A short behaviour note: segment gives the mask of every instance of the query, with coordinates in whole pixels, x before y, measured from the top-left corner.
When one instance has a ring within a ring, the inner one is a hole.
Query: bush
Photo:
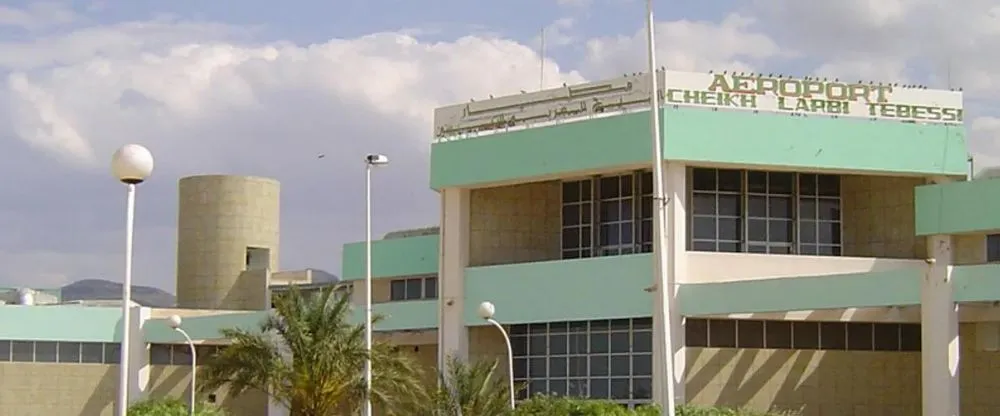
[[[627,409],[616,403],[610,401],[577,399],[571,398],[539,395],[522,402],[518,407],[515,413],[516,416],[657,416],[661,414],[657,406],[644,406],[634,410]],[[683,405],[677,408],[677,416],[797,416],[797,412],[764,412],[724,408],[699,407]]]
[[[136,403],[129,407],[127,414],[129,416],[188,416],[189,412],[188,402],[174,398],[160,398],[156,399],[149,399]],[[196,416],[226,416],[226,413],[215,405],[204,403],[199,403],[195,413]]]

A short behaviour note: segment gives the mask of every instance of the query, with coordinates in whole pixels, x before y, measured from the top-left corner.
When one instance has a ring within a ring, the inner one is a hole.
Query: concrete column
[[[952,244],[950,235],[936,235],[928,238],[928,253],[932,262],[923,280],[921,289],[922,359],[922,400],[923,416],[958,416],[960,411],[959,374],[960,344],[957,305],[953,299],[951,275],[952,269]]]
[[[686,273],[686,242],[687,236],[686,199],[686,166],[679,163],[665,163],[665,196],[668,201],[666,217],[667,237],[662,240],[667,258],[667,263],[664,272],[666,276],[667,288],[656,287],[656,291],[665,290],[670,298],[669,308],[663,312],[668,319],[666,330],[671,334],[672,345],[673,369],[672,374],[668,374],[662,351],[665,346],[665,331],[658,326],[654,326],[654,387],[654,401],[660,403],[665,401],[658,399],[666,394],[667,383],[673,383],[675,401],[679,404],[684,402],[686,358],[684,331],[679,311],[676,282]],[[654,314],[664,308],[657,297],[654,303]],[[654,231],[656,227],[656,219],[654,215]]]
[[[677,282],[685,278],[687,271],[687,216],[686,211],[688,202],[687,181],[687,166],[681,163],[666,163],[666,195],[670,202],[667,213],[668,225],[668,254],[670,259],[668,263],[668,280],[673,286],[671,308],[670,312],[673,344],[675,396],[677,403],[685,403],[686,365],[685,330],[683,324],[684,319],[680,313]]]
[[[469,250],[470,190],[451,188],[441,191],[440,253],[438,282],[439,286],[439,298],[438,361],[439,369],[443,370],[448,356],[454,356],[464,360],[468,358],[468,329],[464,321],[464,270],[468,266]]]
[[[151,308],[136,306],[131,308],[130,317],[131,319],[129,365],[130,372],[128,381],[129,385],[129,402],[134,403],[146,398],[149,388],[150,369],[149,364],[149,344],[146,343],[143,331],[144,325],[151,317]]]

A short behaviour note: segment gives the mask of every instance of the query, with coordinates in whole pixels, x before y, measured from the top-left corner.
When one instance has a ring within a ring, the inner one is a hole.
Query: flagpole
[[[663,146],[660,125],[659,84],[655,53],[655,41],[653,7],[653,0],[647,0],[647,37],[649,72],[651,78],[650,95],[650,127],[654,184],[654,231],[653,256],[655,260],[653,281],[655,298],[653,322],[654,328],[654,339],[658,345],[654,345],[654,365],[653,394],[654,401],[661,406],[662,414],[671,416],[675,416],[675,381],[673,357],[674,352],[671,304],[674,289],[668,276],[667,239],[667,200],[665,196],[665,177],[663,163]]]

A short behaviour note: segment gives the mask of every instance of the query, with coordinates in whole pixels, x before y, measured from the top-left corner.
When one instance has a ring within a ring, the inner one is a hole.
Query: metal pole
[[[667,247],[666,210],[668,202],[665,196],[665,176],[663,166],[663,146],[660,127],[660,115],[658,75],[655,54],[655,38],[652,0],[647,0],[647,36],[649,75],[651,77],[650,108],[653,174],[655,183],[653,200],[655,216],[654,221],[655,225],[653,248],[655,261],[653,282],[655,286],[654,331],[662,335],[653,339],[663,339],[660,348],[653,347],[658,353],[654,360],[662,363],[663,374],[654,374],[654,401],[661,406],[664,415],[674,416],[676,403],[675,392],[675,380],[673,360],[673,320],[671,314],[671,302],[674,289],[667,275],[668,269]]]
[[[507,351],[508,372],[510,403],[510,407],[513,411],[515,407],[515,397],[514,380],[512,347],[510,339],[506,331],[501,324],[492,318],[488,318],[487,321],[497,328],[501,333],[504,339],[506,345]]]
[[[195,416],[196,397],[196,373],[197,363],[196,348],[194,343],[190,336],[180,327],[174,329],[182,334],[189,346],[192,358],[191,367],[191,378],[190,389],[191,389],[189,401],[189,416]]]
[[[365,283],[365,339],[366,353],[364,373],[365,381],[365,399],[363,411],[363,416],[372,416],[372,410],[371,394],[372,390],[372,364],[371,360],[372,346],[372,228],[371,224],[372,220],[371,175],[372,166],[369,162],[366,166],[366,238],[365,242],[366,260]]]
[[[128,405],[129,383],[129,372],[131,320],[130,314],[131,310],[131,291],[133,248],[133,236],[136,186],[132,183],[127,183],[125,251],[125,267],[122,291],[122,338],[120,346],[120,365],[119,386],[117,406],[117,415],[126,416]]]

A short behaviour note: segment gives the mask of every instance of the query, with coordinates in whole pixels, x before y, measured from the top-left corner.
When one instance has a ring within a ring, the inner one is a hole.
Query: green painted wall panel
[[[422,236],[377,240],[372,242],[372,273],[374,278],[434,274],[438,274],[439,252],[439,235],[426,235]],[[365,274],[365,242],[357,242],[344,245],[343,250],[341,280],[356,280],[363,279]]]
[[[378,331],[392,331],[437,328],[437,300],[426,300],[424,301],[412,301],[383,303],[373,305],[374,313],[383,316],[383,320],[377,323],[374,329]],[[239,328],[247,330],[255,330],[267,318],[269,311],[256,311],[184,318],[183,327],[194,340],[212,340],[221,338],[221,330],[227,328]],[[144,327],[145,341],[152,343],[178,343],[184,341],[183,337],[168,326],[166,319],[148,320]],[[351,318],[357,324],[364,322],[364,310],[362,306],[354,306]]]
[[[665,140],[664,155],[666,159],[708,163],[813,168],[936,175],[963,175],[966,170],[966,146],[963,127],[842,118],[802,117],[765,112],[719,111],[687,107],[667,107],[662,110]],[[437,189],[516,179],[647,163],[650,151],[648,112],[635,113],[433,144],[431,155],[431,186]]]
[[[627,165],[649,161],[651,153],[650,129],[648,112],[630,114],[528,129],[461,140],[434,144],[431,153],[431,187],[437,189],[521,178]]]
[[[69,305],[23,306],[7,305],[0,308],[0,339],[13,340],[97,342],[121,342],[121,309],[117,307],[97,307]]]
[[[222,338],[221,329],[236,328],[253,331],[268,317],[268,311],[254,311],[252,312],[240,312],[206,316],[195,316],[183,318],[182,326],[193,340],[216,340]],[[183,343],[185,338],[168,326],[167,319],[150,319],[145,324],[143,330],[146,341],[150,343]]]
[[[738,111],[715,111],[686,107],[664,109],[665,159],[742,165],[759,165],[906,173],[964,175],[967,169],[964,130],[960,127],[825,117],[801,117],[775,113]]]
[[[733,313],[751,313],[840,308],[915,305],[920,303],[920,285],[924,271],[917,267],[913,268],[863,273],[754,280],[733,282],[680,285],[679,292],[681,314],[688,316]]]
[[[433,329],[438,327],[438,300],[405,301],[374,304],[374,314],[383,316],[383,320],[377,323],[374,328],[375,331],[388,331]],[[355,323],[364,323],[364,313],[363,306],[356,306],[354,312]]]
[[[954,266],[952,271],[953,285],[953,294],[955,301],[960,302],[1000,301],[1000,264],[981,264],[983,265],[960,266]]]
[[[466,268],[464,321],[469,325],[482,325],[483,321],[477,314],[478,305],[485,300],[496,304],[498,321],[512,324],[557,321],[639,317],[650,316],[652,312],[652,296],[643,289],[651,287],[652,259],[649,254],[632,255]]]
[[[1000,230],[1000,178],[920,186],[915,189],[915,227],[917,235],[951,234],[968,232]]]

